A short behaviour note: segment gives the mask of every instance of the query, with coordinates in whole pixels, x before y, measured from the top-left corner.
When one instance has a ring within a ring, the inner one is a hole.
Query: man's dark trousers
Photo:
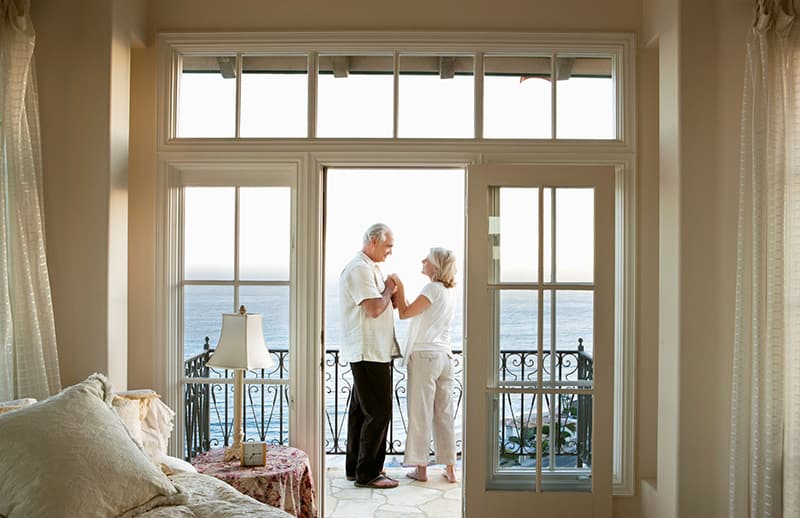
[[[386,439],[391,420],[392,399],[391,380],[391,363],[361,361],[350,363],[354,379],[348,414],[348,433],[346,455],[346,476],[355,477],[358,484],[366,484],[378,477],[383,467],[386,449]]]

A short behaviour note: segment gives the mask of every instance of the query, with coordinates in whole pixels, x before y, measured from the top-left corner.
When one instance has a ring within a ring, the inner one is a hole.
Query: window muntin
[[[393,94],[394,90],[393,63],[393,56],[319,55],[317,118],[317,136],[327,138],[331,137],[344,138],[391,138],[393,134]]]
[[[474,134],[474,60],[472,56],[460,56],[401,54],[399,58],[398,138],[472,138]]]
[[[240,136],[244,138],[303,138],[308,136],[308,59],[306,55],[243,55],[242,60],[241,110]]]

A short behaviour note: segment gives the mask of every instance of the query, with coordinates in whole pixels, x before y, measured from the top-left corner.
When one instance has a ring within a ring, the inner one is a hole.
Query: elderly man
[[[388,226],[378,223],[368,228],[363,237],[363,248],[342,271],[339,282],[339,292],[344,336],[341,352],[342,358],[350,363],[354,381],[348,414],[348,435],[346,457],[346,475],[357,487],[392,488],[398,486],[398,481],[387,477],[383,471],[387,433],[391,418],[391,361],[393,353],[397,348],[391,299],[396,287],[393,280],[385,280],[379,266],[392,252],[394,242],[393,235]]]

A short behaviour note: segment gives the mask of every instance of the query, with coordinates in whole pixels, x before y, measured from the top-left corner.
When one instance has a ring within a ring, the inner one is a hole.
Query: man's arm
[[[390,303],[392,295],[395,290],[395,282],[391,279],[386,279],[385,286],[380,298],[372,298],[363,300],[360,304],[368,317],[372,318],[376,318],[382,314]]]

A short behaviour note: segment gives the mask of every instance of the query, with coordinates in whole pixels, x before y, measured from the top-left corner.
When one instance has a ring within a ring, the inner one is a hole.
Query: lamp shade
[[[221,335],[215,351],[207,363],[208,366],[229,369],[246,369],[269,368],[274,366],[274,361],[270,355],[263,338],[262,321],[262,315],[253,313],[223,314]]]

